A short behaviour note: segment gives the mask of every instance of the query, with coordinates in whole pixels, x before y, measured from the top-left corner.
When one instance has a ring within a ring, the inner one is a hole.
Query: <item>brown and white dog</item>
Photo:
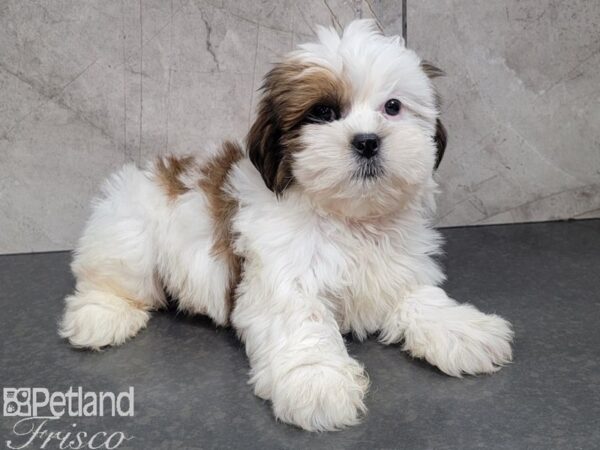
[[[143,170],[129,165],[108,179],[77,247],[72,267],[77,280],[76,293],[67,298],[60,333],[75,346],[95,349],[124,342],[146,326],[151,312],[165,305],[165,291],[177,299],[180,310],[207,315],[218,325],[232,324],[245,344],[251,367],[251,379],[256,395],[271,400],[276,418],[309,430],[332,430],[357,423],[365,408],[363,401],[369,382],[361,364],[349,356],[341,334],[351,332],[360,339],[377,332],[382,343],[404,342],[403,349],[452,375],[490,373],[511,360],[512,329],[507,321],[451,299],[438,286],[444,277],[432,256],[439,252],[440,238],[430,225],[436,185],[432,175],[446,142],[431,78],[440,72],[424,62],[397,37],[384,37],[370,20],[352,22],[340,37],[333,29],[320,29],[317,42],[303,45],[267,73],[257,117],[248,135],[245,150],[235,143],[226,143],[212,157],[162,157]]]

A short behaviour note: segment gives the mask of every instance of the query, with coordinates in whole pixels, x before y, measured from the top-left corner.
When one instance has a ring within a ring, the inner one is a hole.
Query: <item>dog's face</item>
[[[373,21],[363,20],[351,23],[340,38],[332,29],[320,29],[319,42],[303,45],[266,75],[257,117],[247,138],[249,156],[261,174],[268,188],[279,194],[292,186],[303,191],[323,209],[348,217],[375,217],[388,214],[403,207],[431,180],[432,171],[441,158],[446,142],[445,131],[438,118],[437,102],[431,79],[442,72],[422,62],[414,52],[405,48],[400,38],[383,36],[376,29]]]

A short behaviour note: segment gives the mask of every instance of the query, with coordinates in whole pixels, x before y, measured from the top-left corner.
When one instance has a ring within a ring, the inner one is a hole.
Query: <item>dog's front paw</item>
[[[463,374],[493,373],[512,360],[511,342],[513,338],[513,334],[510,323],[498,316],[485,314],[468,304],[460,304],[448,297],[442,289],[435,287],[423,287],[413,293],[399,309],[397,315],[392,315],[381,336],[383,343],[389,343],[404,340],[404,349],[416,357],[423,358],[447,374],[459,377]]]
[[[281,377],[275,384],[272,397],[274,414],[281,421],[292,424],[309,431],[331,431],[357,424],[366,410],[363,399],[368,387],[368,378],[361,365],[353,360],[341,366],[334,366],[323,364],[315,364],[296,367]]]
[[[497,315],[490,315],[482,313],[472,306],[464,304],[457,304],[447,311],[447,315],[443,320],[432,322],[429,327],[408,331],[405,336],[405,347],[412,355],[425,358],[428,362],[436,366],[448,375],[459,377],[463,374],[471,374],[492,373],[512,360],[511,342],[513,338],[513,332],[510,323]]]

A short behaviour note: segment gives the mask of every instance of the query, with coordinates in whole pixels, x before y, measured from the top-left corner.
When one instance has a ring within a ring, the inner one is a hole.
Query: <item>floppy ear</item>
[[[444,154],[447,143],[447,132],[445,127],[440,120],[441,119],[436,119],[436,133],[434,139],[437,149],[436,160],[434,168],[436,171],[440,164]]]
[[[263,100],[259,109],[258,114],[246,138],[248,154],[251,161],[261,175],[266,185],[270,190],[275,191],[277,173],[281,158],[281,147],[279,143],[281,133],[276,123],[276,119]]]
[[[438,169],[444,154],[447,143],[447,133],[446,129],[438,117],[436,120],[436,131],[434,139],[437,148],[436,159],[434,169]],[[421,67],[425,74],[431,79],[446,75],[445,72],[441,69],[427,61],[421,61]],[[439,108],[440,99],[436,92],[436,99]]]
[[[282,131],[276,111],[270,96],[270,77],[273,73],[269,73],[263,86],[264,93],[259,105],[256,118],[246,138],[246,143],[250,160],[260,173],[267,187],[279,196],[292,180],[290,161],[286,156],[282,142]]]
[[[432,79],[443,76],[446,74],[443,70],[429,62],[424,60],[420,64],[422,69],[429,78]]]

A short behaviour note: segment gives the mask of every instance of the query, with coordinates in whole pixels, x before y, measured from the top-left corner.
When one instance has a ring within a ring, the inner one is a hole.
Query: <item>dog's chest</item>
[[[314,249],[312,271],[321,295],[330,300],[341,328],[345,332],[354,331],[360,338],[378,329],[385,316],[408,287],[415,282],[414,272],[411,268],[413,258],[406,247],[399,242],[396,233],[371,227],[358,226],[354,227],[350,224],[324,223],[320,225],[320,242]]]
[[[238,192],[245,192],[231,226],[236,236],[235,252],[246,261],[242,276],[262,281],[269,292],[278,291],[283,296],[297,295],[301,298],[321,298],[332,308],[343,331],[353,331],[360,337],[378,329],[389,312],[411,287],[420,283],[430,284],[441,278],[441,274],[428,255],[437,249],[436,234],[414,217],[401,217],[385,224],[361,224],[317,214],[305,200],[292,194],[279,201],[270,200],[269,195],[255,199],[248,194],[251,190],[240,185]]]

